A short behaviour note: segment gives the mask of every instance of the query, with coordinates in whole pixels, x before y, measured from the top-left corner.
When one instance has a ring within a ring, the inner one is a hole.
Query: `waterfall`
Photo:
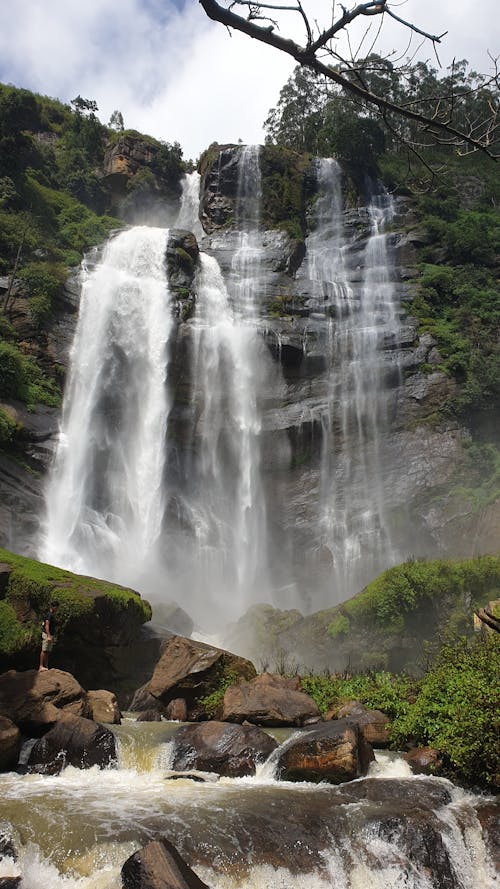
[[[259,396],[264,389],[267,351],[256,329],[258,319],[255,297],[262,246],[257,246],[260,201],[258,147],[242,148],[239,161],[236,246],[227,285],[216,259],[202,252],[195,281],[196,299],[195,313],[189,324],[192,390],[191,402],[193,418],[184,479],[176,494],[180,522],[169,530],[173,585],[180,589],[193,614],[206,626],[217,626],[239,616],[250,605],[268,595],[266,512],[260,469],[260,419]],[[197,226],[199,176],[192,174],[185,181],[181,210],[177,222],[192,230]]]
[[[155,547],[161,529],[164,507],[164,472],[166,423],[169,407],[166,385],[167,347],[173,323],[164,263],[168,232],[162,229],[138,227],[120,234],[108,242],[101,260],[92,271],[84,268],[80,312],[71,358],[71,369],[64,402],[60,438],[46,496],[46,530],[38,556],[49,563],[142,588],[144,575],[154,573]]]
[[[328,364],[326,409],[321,415],[322,441],[318,527],[318,546],[324,559],[325,550],[330,556],[335,601],[341,601],[359,589],[379,571],[396,561],[398,557],[392,544],[384,486],[384,450],[383,435],[388,425],[388,409],[391,393],[388,382],[395,369],[382,350],[386,342],[397,339],[399,323],[384,226],[393,217],[392,201],[386,196],[373,201],[368,210],[369,236],[353,270],[352,254],[356,255],[344,229],[342,211],[341,171],[336,160],[319,160],[318,181],[320,194],[315,206],[314,229],[307,242],[309,276],[314,285],[315,319],[323,326]]]
[[[175,228],[185,229],[193,232],[198,240],[202,238],[204,234],[199,218],[200,190],[200,174],[195,171],[183,176],[182,185],[181,205],[178,216],[175,222]]]

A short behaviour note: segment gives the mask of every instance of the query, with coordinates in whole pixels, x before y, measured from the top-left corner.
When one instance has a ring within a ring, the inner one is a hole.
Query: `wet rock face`
[[[195,236],[190,232],[179,229],[170,229],[166,252],[167,277],[169,284],[169,288],[175,299],[175,312],[178,318],[185,322],[191,315],[195,306],[194,280],[196,269],[196,264],[199,254],[199,248]]]
[[[295,781],[327,781],[336,785],[352,780],[366,774],[370,763],[374,758],[373,750],[365,740],[359,727],[347,720],[336,720],[318,726],[285,745],[282,753],[278,758],[277,770],[281,779]]]
[[[207,233],[211,233],[228,225],[234,217],[239,173],[238,165],[240,148],[234,145],[214,148],[207,151],[202,175],[201,194],[201,221],[204,229]]]
[[[174,754],[172,768],[177,771],[183,771],[191,769],[216,773],[226,777],[241,777],[255,774],[256,764],[265,760],[278,745],[276,741],[259,728],[248,725],[234,725],[218,722],[209,722],[182,727],[174,736]]]
[[[7,771],[15,768],[17,764],[21,745],[21,734],[19,728],[8,718],[4,716],[0,716],[0,771]]]

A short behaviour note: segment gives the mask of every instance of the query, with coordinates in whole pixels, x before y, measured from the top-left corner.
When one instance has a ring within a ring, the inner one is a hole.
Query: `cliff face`
[[[264,227],[258,232],[254,320],[265,348],[262,354],[262,377],[267,382],[259,395],[262,488],[268,513],[266,530],[274,588],[284,590],[276,604],[286,607],[292,586],[291,603],[309,611],[334,604],[360,588],[388,564],[413,556],[469,556],[497,550],[500,519],[498,502],[477,510],[462,488],[476,473],[470,455],[470,430],[440,412],[458,384],[445,372],[434,337],[422,332],[407,310],[419,287],[418,252],[424,240],[407,201],[398,201],[376,234],[375,204],[357,193],[355,185],[346,173],[340,176],[341,201],[332,191],[331,201],[338,200],[333,246],[323,250],[320,167],[308,158],[265,147],[261,152],[262,188],[259,211]],[[187,232],[173,232],[165,257],[171,286],[175,294],[177,322],[170,363],[173,405],[168,426],[172,443],[170,498],[165,523],[168,535],[185,533],[182,505],[193,463],[202,449],[203,428],[195,423],[200,409],[193,367],[196,334],[193,319],[200,262],[195,238]],[[48,408],[21,416],[21,407],[11,403],[27,432],[23,461],[0,458],[0,542],[19,552],[32,552],[43,507],[41,493],[58,423],[58,410]],[[225,146],[221,151],[213,147],[204,160],[200,207],[206,235],[199,246],[217,259],[230,291],[241,275],[233,260],[241,246],[239,231],[241,219],[240,146]],[[147,144],[129,143],[124,136],[107,155],[104,168],[117,202],[126,194],[128,185],[156,162]],[[70,282],[47,338],[53,360],[64,367],[75,322],[79,288]],[[377,345],[372,374],[383,390],[383,403],[376,406],[376,433],[370,426],[370,403],[378,386],[367,389],[358,374],[355,352],[372,348],[368,340],[353,341],[352,328],[377,328]],[[389,327],[363,316],[360,308],[365,294],[382,287],[382,315],[390,292],[392,319]],[[343,576],[334,574],[342,526],[327,513],[330,502],[360,551],[351,556],[345,549]],[[342,298],[332,296],[331,252],[337,253],[335,273],[341,280]],[[360,401],[354,413],[343,404],[348,391]],[[339,385],[346,359],[351,369],[345,390]],[[367,265],[378,274],[383,266],[384,279],[367,277]],[[379,541],[370,553],[373,528]],[[385,255],[377,260],[372,251],[381,249]]]

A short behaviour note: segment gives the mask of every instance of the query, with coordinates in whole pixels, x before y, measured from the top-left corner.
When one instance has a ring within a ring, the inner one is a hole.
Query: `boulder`
[[[177,698],[171,701],[170,701],[166,708],[165,713],[167,719],[174,721],[185,722],[187,719],[187,708],[185,698]]]
[[[374,756],[372,748],[365,740],[359,727],[346,719],[327,722],[302,733],[299,737],[294,736],[289,742],[285,743],[277,761],[277,771],[281,779],[295,781],[310,781],[315,782],[326,781],[333,784],[338,784],[356,779],[366,774]]]
[[[201,881],[181,857],[173,845],[165,837],[151,842],[128,858],[124,864],[121,871],[123,889],[209,889],[208,885]]]
[[[84,769],[97,765],[101,768],[107,767],[116,761],[116,749],[115,738],[111,731],[103,726],[88,719],[76,716],[70,713],[61,713],[55,726],[34,744],[28,759],[28,771],[51,775],[58,774],[68,765]]]
[[[137,717],[136,721],[141,722],[161,722],[162,718],[161,713],[157,710],[146,710],[140,712],[138,717]]]
[[[13,769],[17,766],[21,745],[21,734],[19,729],[11,720],[4,716],[0,716],[0,771],[8,771]]]
[[[198,719],[202,714],[195,709],[200,699],[219,689],[222,681],[229,676],[235,681],[253,679],[257,672],[251,662],[224,650],[176,635],[168,639],[164,644],[162,654],[155,668],[151,679],[145,688],[150,694],[164,705],[177,698],[185,698],[189,719],[196,715]]]
[[[162,630],[166,630],[171,633],[180,634],[184,636],[190,636],[194,628],[194,623],[191,617],[175,602],[166,603],[162,602],[152,602],[152,623],[155,628]]]
[[[86,692],[72,675],[60,670],[52,669],[47,671],[32,670],[21,672],[12,670],[0,675],[0,715],[7,716],[19,727],[24,734],[37,737],[42,734],[59,719],[62,711],[80,717],[92,719],[92,712]]]
[[[88,698],[92,713],[93,720],[100,723],[117,724],[121,724],[121,715],[116,696],[112,692],[104,690],[88,690]]]
[[[312,698],[300,690],[300,680],[290,679],[268,673],[264,673],[249,682],[244,682],[236,686],[231,686],[225,691],[222,717],[223,721],[243,723],[245,721],[256,724],[271,726],[302,726],[311,722],[320,720],[320,711]]]
[[[500,873],[500,803],[492,799],[483,799],[476,808],[478,819],[482,829],[483,839],[488,850],[492,862],[497,872]]]
[[[196,770],[215,773],[228,777],[239,777],[255,774],[256,764],[265,760],[278,746],[277,741],[257,727],[249,725],[236,725],[213,721],[194,725],[182,726],[173,737],[174,747],[172,769],[176,771]]]
[[[432,775],[438,773],[443,764],[443,757],[436,749],[429,747],[414,748],[402,755],[402,757],[410,766],[414,774]]]
[[[132,712],[149,712],[156,711],[161,715],[164,709],[162,705],[157,698],[152,696],[147,689],[147,685],[144,685],[136,690],[127,708]]]
[[[349,701],[336,711],[331,711],[331,714],[326,714],[325,720],[338,718],[339,719],[346,718],[351,722],[356,723],[360,728],[366,741],[373,746],[380,748],[386,748],[389,744],[389,730],[390,720],[388,716],[381,711],[368,709],[361,703],[357,701]]]

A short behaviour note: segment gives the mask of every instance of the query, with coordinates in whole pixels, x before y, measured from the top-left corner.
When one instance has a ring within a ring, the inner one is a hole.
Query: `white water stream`
[[[80,771],[69,766],[59,777],[0,774],[0,821],[10,821],[20,855],[18,863],[3,859],[0,873],[23,873],[22,889],[121,889],[120,868],[127,857],[156,834],[166,835],[210,889],[374,889],[493,889],[497,885],[492,863],[486,850],[474,807],[478,800],[441,779],[411,778],[406,764],[389,754],[379,753],[368,778],[337,787],[276,781],[272,768],[263,763],[254,778],[228,779],[200,783],[187,779],[165,781],[175,725],[163,723],[125,723],[115,729],[120,741],[120,764],[117,769]],[[430,841],[423,826],[428,821],[438,828],[438,848],[431,870],[423,867],[407,853],[405,820],[421,809],[423,821],[411,821],[418,833],[422,831],[424,853]],[[391,785],[402,800],[399,816],[391,803]],[[379,799],[373,780],[384,782],[387,803]]]

